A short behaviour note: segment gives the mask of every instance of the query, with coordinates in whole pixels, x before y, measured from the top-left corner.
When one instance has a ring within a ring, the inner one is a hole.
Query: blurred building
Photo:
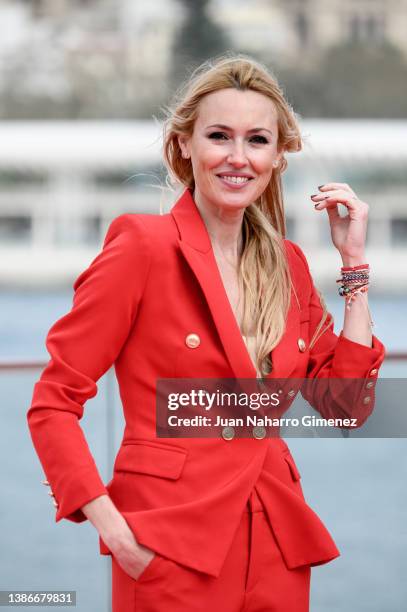
[[[159,212],[161,200],[169,204],[172,196],[156,188],[164,182],[160,161],[159,130],[153,121],[103,122],[2,122],[0,131],[0,284],[31,284],[68,283],[100,245],[110,220],[122,212]],[[155,0],[151,2],[128,0],[0,0],[0,97],[3,108],[19,109],[17,116],[64,118],[68,105],[79,110],[71,116],[96,119],[122,117],[161,116],[160,105],[167,103],[172,44],[184,17],[182,3],[176,0]],[[405,287],[407,264],[406,159],[407,128],[405,122],[361,121],[315,121],[302,123],[311,134],[303,154],[291,157],[285,180],[289,235],[314,256],[315,273],[322,283],[331,281],[331,270],[337,268],[337,256],[330,244],[326,218],[310,209],[309,194],[314,193],[317,185],[332,180],[349,182],[371,206],[369,245],[382,288],[402,289],[398,276],[400,269]],[[210,8],[212,18],[225,28],[237,49],[300,68],[315,68],[327,49],[339,43],[362,41],[374,45],[388,40],[407,56],[407,0],[212,0]],[[397,271],[388,263],[397,260]]]
[[[32,104],[26,116],[35,116],[35,97],[44,105],[49,99],[49,116],[54,119],[52,105],[65,99],[67,105],[74,108],[77,101],[89,99],[95,117],[101,117],[108,107],[111,116],[123,117],[129,115],[134,116],[146,114],[151,116],[152,101],[156,100],[157,106],[164,101],[171,57],[171,45],[183,14],[180,5],[174,0],[155,0],[151,2],[132,2],[122,0],[0,0],[0,95],[13,106],[13,93],[18,101],[25,96]],[[109,104],[101,103],[106,96]]]
[[[396,47],[407,57],[407,0],[212,0],[210,7],[211,17],[226,30],[237,49],[267,56],[276,55],[282,63],[304,64],[312,68],[324,52],[334,45],[356,42],[379,44],[387,41]],[[155,0],[151,2],[139,2],[132,0],[0,0],[0,11],[17,11],[23,7],[26,11],[26,18],[31,20],[31,33],[39,21],[41,27],[59,28],[62,36],[58,43],[76,58],[82,54],[112,55],[113,62],[118,51],[125,47],[123,68],[142,77],[143,83],[153,81],[155,76],[161,80],[167,75],[173,41],[183,17],[182,4],[176,0]]]
[[[110,221],[121,213],[143,213],[158,214],[169,210],[177,195],[165,189],[165,179],[161,162],[160,127],[152,121],[114,122],[2,122],[0,126],[0,286],[66,285],[89,263],[99,249]],[[407,150],[407,121],[303,120],[304,151],[288,156],[289,167],[283,177],[289,238],[299,243],[309,257],[315,277],[321,287],[334,288],[331,272],[338,269],[340,258],[331,242],[327,214],[314,211],[310,196],[320,184],[332,181],[347,182],[370,207],[370,220],[368,236],[368,256],[374,271],[376,289],[405,292],[407,288],[407,189],[406,178]]]
[[[60,119],[65,117],[86,118],[152,117],[168,99],[174,42],[185,17],[185,6],[178,0],[155,0],[151,2],[128,0],[0,0],[0,117],[17,119],[26,117]],[[274,66],[315,72],[326,51],[338,44],[356,41],[371,45],[390,42],[407,58],[407,0],[212,0],[209,6],[212,19],[225,30],[235,50],[254,54]]]
[[[358,42],[368,44],[380,44],[386,41],[394,45],[407,57],[407,0],[252,0],[248,2],[244,0],[217,0],[212,3],[212,17],[225,28],[238,48],[243,48],[248,52],[259,53],[265,56],[276,55],[281,63],[307,65],[312,69],[326,50],[335,45]]]

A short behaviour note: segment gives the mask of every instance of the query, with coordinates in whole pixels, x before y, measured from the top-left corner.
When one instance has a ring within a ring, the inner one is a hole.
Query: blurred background
[[[368,254],[373,276],[369,298],[377,335],[389,351],[381,374],[391,379],[407,375],[407,0],[115,0],[0,0],[0,380],[3,440],[0,449],[2,500],[0,507],[0,589],[76,589],[78,609],[84,612],[110,611],[110,559],[98,556],[97,533],[88,522],[78,525],[64,521],[55,526],[53,508],[25,421],[33,386],[47,360],[45,336],[52,323],[72,307],[72,282],[97,254],[110,221],[121,213],[169,211],[177,195],[165,188],[165,175],[161,160],[161,112],[178,86],[202,60],[226,51],[244,52],[264,62],[273,71],[300,121],[304,139],[304,151],[288,156],[289,167],[283,175],[289,238],[299,243],[306,253],[316,284],[322,289],[338,331],[342,329],[343,305],[335,290],[340,258],[331,243],[327,216],[315,212],[309,198],[324,181],[347,182],[370,207]],[[405,518],[407,469],[405,440],[343,439],[339,431],[337,439],[290,440],[301,472],[305,496],[330,529],[343,555],[334,563],[313,569],[311,612],[402,612],[407,608],[406,559],[407,530]],[[123,426],[116,384],[112,369],[100,380],[98,396],[87,403],[83,426],[103,478],[108,482]]]

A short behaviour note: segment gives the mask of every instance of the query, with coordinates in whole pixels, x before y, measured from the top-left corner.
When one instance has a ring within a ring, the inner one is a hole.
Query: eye
[[[211,139],[221,140],[222,139],[226,139],[227,137],[225,133],[221,132],[211,132],[208,137]]]
[[[252,137],[251,140],[259,144],[267,144],[268,142],[267,138],[261,135],[256,135]]]

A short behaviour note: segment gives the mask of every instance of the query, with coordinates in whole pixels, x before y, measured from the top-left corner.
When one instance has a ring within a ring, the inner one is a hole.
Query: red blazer
[[[51,358],[34,387],[32,401],[27,416],[33,443],[59,506],[55,521],[65,518],[77,522],[87,520],[80,507],[104,493],[110,496],[140,543],[180,563],[217,577],[253,487],[262,501],[285,562],[289,568],[325,563],[340,554],[324,525],[304,499],[295,462],[285,442],[281,438],[247,439],[160,439],[155,436],[155,387],[157,378],[252,378],[256,375],[222,283],[206,228],[189,190],[185,191],[168,215],[123,214],[114,219],[107,232],[102,250],[76,280],[72,309],[52,326],[45,341]],[[287,256],[300,305],[292,295],[285,334],[272,353],[273,370],[269,378],[344,377],[374,380],[384,357],[384,346],[374,336],[372,349],[332,333],[333,324],[310,351],[307,344],[322,316],[321,306],[303,253],[295,244],[285,240]],[[103,484],[79,423],[86,400],[97,394],[97,380],[114,364],[125,416],[125,430],[110,483]],[[318,409],[323,416],[332,416],[331,404],[320,397]],[[200,337],[199,347],[189,348],[185,341],[192,332]],[[100,537],[100,554],[112,554]],[[298,338],[305,340],[307,350],[299,350]]]

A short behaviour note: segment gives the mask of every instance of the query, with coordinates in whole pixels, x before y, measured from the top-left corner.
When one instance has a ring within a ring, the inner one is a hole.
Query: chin
[[[227,194],[218,192],[220,193],[214,194],[213,200],[221,206],[224,206],[234,208],[245,208],[251,204],[254,201],[252,197],[248,197],[247,195],[239,194]]]
[[[239,190],[230,190],[221,186],[211,184],[206,186],[206,188],[201,189],[197,186],[201,195],[208,203],[211,202],[218,207],[222,207],[239,209],[246,208],[251,204],[258,199],[262,192],[259,193],[258,184],[256,189],[252,188]]]

